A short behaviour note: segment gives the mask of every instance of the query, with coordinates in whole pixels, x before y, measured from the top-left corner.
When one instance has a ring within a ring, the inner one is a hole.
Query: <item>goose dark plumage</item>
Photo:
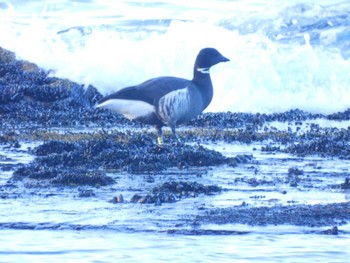
[[[176,131],[176,126],[187,122],[203,112],[203,111],[211,102],[213,95],[213,87],[209,72],[211,67],[221,62],[227,62],[229,59],[220,54],[215,48],[204,48],[198,54],[194,65],[193,74],[193,80],[188,80],[175,77],[159,77],[148,80],[138,85],[124,88],[114,93],[102,98],[98,103],[97,107],[103,107],[117,112],[130,119],[155,126],[158,134],[158,143],[162,145],[162,127],[166,126],[170,127],[175,138],[179,140]]]

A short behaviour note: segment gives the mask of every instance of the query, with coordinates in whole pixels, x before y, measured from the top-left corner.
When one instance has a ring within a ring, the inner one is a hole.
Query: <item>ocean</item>
[[[202,47],[215,47],[232,61],[212,68],[212,77],[215,89],[214,98],[207,111],[214,112],[235,112],[268,113],[281,112],[297,108],[314,113],[332,113],[349,109],[350,92],[350,2],[340,0],[278,1],[255,0],[245,1],[241,0],[141,1],[125,1],[90,0],[68,1],[61,0],[33,1],[0,1],[0,46],[15,52],[18,57],[35,63],[55,76],[72,80],[85,85],[93,84],[104,95],[124,87],[137,84],[149,78],[165,75],[192,78],[192,70],[195,57]]]

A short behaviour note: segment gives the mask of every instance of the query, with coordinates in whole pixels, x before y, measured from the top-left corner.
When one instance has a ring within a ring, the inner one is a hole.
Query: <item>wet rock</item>
[[[25,178],[35,179],[40,180],[40,179],[45,180],[51,179],[56,177],[59,173],[58,169],[55,167],[47,167],[42,165],[38,165],[33,164],[26,166],[24,166],[19,168],[13,172],[12,179],[17,180],[22,180]]]
[[[218,193],[222,191],[221,187],[213,185],[205,185],[195,182],[187,182],[179,181],[181,182],[170,181],[172,182],[167,182],[154,188],[151,192],[151,194],[143,195],[136,194],[131,198],[130,202],[134,203],[149,204],[161,205],[163,203],[172,203],[185,198],[195,197],[202,194],[206,195],[210,195]]]
[[[91,189],[79,189],[79,195],[77,196],[85,198],[90,197],[96,196],[95,195],[95,194],[93,190]]]
[[[92,86],[85,87],[81,85],[68,80],[51,77],[49,73],[39,68],[34,64],[24,61],[15,59],[15,55],[11,52],[0,48],[0,112],[3,121],[0,126],[4,124],[13,127],[21,127],[22,124],[39,125],[44,127],[51,126],[70,126],[88,124],[91,122],[101,123],[106,121],[107,119],[111,121],[117,120],[121,123],[129,123],[125,119],[120,116],[109,111],[105,111],[93,108],[95,104],[102,95]]]
[[[299,109],[293,109],[295,110],[290,110],[286,112],[282,113],[276,113],[269,115],[269,120],[272,121],[292,122],[291,121],[302,123],[300,122],[311,119],[315,119],[324,117],[324,115],[320,114],[312,114]]]
[[[87,185],[96,187],[101,186],[105,186],[111,184],[115,182],[111,177],[107,176],[103,173],[95,171],[96,172],[75,169],[74,170],[70,170],[66,172],[58,174],[58,175],[51,180],[51,183],[55,185],[72,186],[74,186]]]
[[[122,194],[118,194],[118,195],[112,198],[113,199],[109,201],[112,203],[124,203],[124,198]]]
[[[254,158],[253,155],[243,154],[238,154],[240,155],[236,155],[233,159],[236,163],[243,164],[251,162]]]
[[[16,60],[16,56],[15,53],[5,49],[4,50],[1,46],[0,49],[0,59],[1,63],[6,64],[10,63]]]
[[[253,128],[256,128],[262,125],[266,120],[267,115],[263,114],[258,114],[238,113],[227,112],[223,113],[206,113],[199,116],[188,124],[203,127],[231,128],[236,128],[245,127],[248,125]]]
[[[350,129],[325,128],[317,132],[311,131],[299,137],[299,142],[286,147],[285,152],[295,154],[299,156],[316,155],[324,157],[330,156],[333,157],[338,157],[344,159],[350,159],[350,147],[348,141],[350,138]]]
[[[143,197],[141,195],[137,194],[136,194],[131,198],[130,202],[132,203],[136,203]]]
[[[323,230],[323,234],[330,235],[338,235],[339,231],[338,232],[338,227],[336,226],[333,227],[324,231]]]
[[[142,204],[147,204],[152,203],[151,196],[147,195],[145,196],[143,196],[136,202]]]
[[[153,197],[150,195],[146,195],[142,196],[142,195],[135,194],[131,199],[130,202],[132,203],[149,204],[156,204],[156,199],[153,195]]]
[[[253,195],[255,196],[251,196],[248,198],[255,199],[264,199],[267,197],[263,195]]]
[[[35,90],[31,88],[24,89],[23,92],[23,96],[27,99],[28,99],[40,102],[53,102],[59,100],[67,99],[71,95],[69,89],[66,87],[70,85],[66,83],[60,83],[60,79],[52,83],[48,84],[45,84],[36,88]]]
[[[199,116],[188,124],[195,126],[206,127],[229,128],[244,128],[249,127],[250,130],[255,130],[261,127],[264,123],[274,121],[288,122],[295,121],[304,121],[310,119],[314,119],[324,117],[324,115],[320,114],[313,114],[303,111],[299,109],[295,109],[282,113],[269,114],[271,115],[256,113],[257,114],[241,113],[224,112],[218,113],[206,113]]]
[[[16,139],[16,135],[17,136],[15,132],[10,131],[9,133],[8,131],[2,134],[0,134],[0,144],[10,144],[10,145],[14,143],[16,143],[19,141]]]
[[[280,147],[279,146],[275,146],[267,145],[266,146],[262,146],[261,149],[261,151],[266,152],[271,152],[280,151]]]
[[[350,178],[346,178],[344,184],[343,182],[340,186],[341,189],[350,189]]]
[[[289,187],[298,187],[298,182],[296,181],[291,181],[289,185],[291,186]]]
[[[251,178],[247,180],[247,183],[251,186],[256,187],[260,184],[256,178]]]
[[[21,167],[14,171],[12,178],[14,180],[18,180],[33,179],[37,181],[45,181],[44,187],[47,183],[55,185],[72,186],[79,186],[84,185],[95,186],[95,187],[108,185],[114,183],[114,181],[111,177],[107,176],[103,173],[95,171],[91,171],[83,169],[67,169],[63,167],[53,167],[42,165],[37,165],[33,163],[29,165]],[[31,186],[33,184],[28,184]]]
[[[123,195],[121,194],[120,193],[117,197],[117,199],[116,199],[118,203],[123,203],[124,201]]]
[[[162,147],[157,146],[152,136],[144,134],[135,134],[129,135],[119,132],[116,137],[112,135],[96,134],[97,140],[93,135],[87,139],[79,139],[75,142],[71,142],[54,140],[45,142],[31,151],[37,156],[33,162],[15,172],[14,176],[18,177],[18,175],[29,176],[39,178],[52,178],[58,175],[57,168],[68,174],[70,169],[78,169],[95,170],[100,168],[124,170],[133,173],[161,171],[171,167],[177,167],[181,163],[181,167],[200,166],[212,166],[225,164],[232,165],[238,162],[247,162],[251,160],[253,156],[241,156],[234,158],[227,158],[220,153],[200,146],[178,145],[166,145]]]
[[[300,175],[303,175],[303,171],[298,169],[297,167],[293,167],[288,169],[288,175],[285,181],[285,183],[289,183],[290,187],[298,187],[298,184],[302,181],[300,177]]]
[[[348,109],[343,112],[339,112],[327,115],[327,119],[332,120],[350,120],[350,109]]]
[[[220,153],[216,151],[207,149],[202,146],[186,146],[186,145],[177,149],[176,148],[168,154],[171,160],[177,163],[181,162],[185,163],[190,166],[210,166],[214,164],[217,165],[224,164],[228,160]]]
[[[159,186],[155,187],[152,191],[153,194],[166,193],[170,193],[175,194],[180,197],[180,198],[185,197],[195,196],[200,194],[204,194],[208,195],[216,193],[221,192],[221,187],[214,185],[205,186],[205,185],[195,182],[182,182],[184,181],[177,182],[173,181],[171,182],[167,182]]]
[[[288,169],[288,174],[291,175],[303,175],[304,171],[300,169],[299,169],[296,167],[292,167]]]
[[[71,152],[73,151],[78,147],[73,143],[62,141],[53,140],[48,142],[47,142],[35,148],[33,152],[38,156],[43,156],[51,154],[60,154],[64,152]]]
[[[255,178],[245,176],[243,177],[236,177],[234,180],[235,183],[245,183],[253,187],[261,186],[262,185],[273,185],[276,183],[272,180],[264,177],[262,178]]]
[[[246,207],[238,206],[220,209],[214,209],[207,211],[202,215],[197,216],[195,220],[201,223],[226,224],[243,224],[264,226],[267,225],[291,225],[317,227],[331,225],[341,225],[350,220],[350,215],[349,211],[350,207],[350,202],[346,202],[344,203],[338,203],[311,205],[293,205],[285,206],[277,205],[270,207]]]
[[[339,184],[335,185],[332,185],[332,188],[337,189],[342,189],[346,190],[350,189],[350,178],[346,177],[348,178],[345,178],[344,183]]]

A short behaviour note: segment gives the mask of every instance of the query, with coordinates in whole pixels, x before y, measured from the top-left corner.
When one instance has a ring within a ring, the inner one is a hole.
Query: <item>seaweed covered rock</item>
[[[41,165],[35,164],[29,164],[31,165],[24,166],[19,168],[13,172],[12,178],[16,180],[21,180],[25,178],[41,180],[49,180],[58,176],[59,172],[57,168],[55,167],[46,167]]]
[[[55,185],[74,186],[86,185],[98,187],[99,186],[105,186],[116,182],[111,177],[106,175],[102,172],[98,171],[87,171],[84,169],[73,169],[67,171],[63,173],[59,173],[59,175],[52,179],[51,183]]]
[[[57,153],[55,154],[60,154],[64,152],[71,152],[75,150],[76,148],[76,146],[72,143],[62,141],[52,140],[53,141],[49,141],[39,146],[34,149],[34,153],[38,156],[44,156],[50,154]]]
[[[85,87],[85,86],[66,79],[61,79],[50,76],[50,73],[41,69],[35,64],[25,61],[16,59],[15,54],[0,47],[0,113],[3,120],[0,124],[15,127],[19,127],[31,125],[50,126],[60,126],[87,125],[91,122],[101,123],[107,119],[126,123],[127,121],[119,115],[106,111],[94,109],[94,105],[102,96],[95,87],[91,86]]]
[[[173,181],[169,182],[167,182],[154,188],[152,191],[153,194],[166,193],[170,193],[175,194],[180,197],[186,197],[195,196],[200,194],[204,194],[209,195],[216,193],[221,192],[221,187],[214,185],[205,185],[195,182],[187,182],[181,181],[179,182]]]
[[[284,206],[278,205],[270,207],[251,207],[246,205],[227,208],[212,209],[207,211],[202,215],[197,216],[196,223],[227,224],[237,224],[258,225],[262,226],[269,225],[282,225],[280,224],[316,227],[322,226],[337,225],[347,224],[345,223],[350,220],[350,215],[349,211],[350,207],[350,202],[346,202],[342,203],[321,204],[311,205],[292,205]]]
[[[350,109],[345,110],[344,112],[340,112],[334,113],[327,115],[327,119],[332,120],[350,120]]]
[[[286,122],[297,121],[304,121],[308,119],[314,119],[324,117],[324,115],[320,114],[313,114],[303,111],[299,109],[294,109],[283,113],[263,114],[258,113],[254,114],[250,113],[235,113],[231,112],[209,113],[205,113],[199,116],[195,119],[189,123],[195,126],[206,127],[229,128],[244,128],[248,127],[252,130],[256,130],[261,127],[262,127],[264,123],[274,121]]]
[[[334,185],[332,185],[333,190],[334,189],[337,189],[350,190],[350,178],[348,177],[346,177],[343,183],[338,184]]]
[[[338,157],[342,159],[350,159],[350,147],[348,143],[350,139],[350,129],[325,128],[323,129],[319,129],[316,131],[311,131],[298,138],[298,143],[293,144],[286,147],[285,152],[295,154],[301,156],[314,155],[318,155],[326,157],[329,156],[334,157]]]
[[[85,90],[83,86],[68,80],[60,79],[54,77],[50,77],[49,73],[41,69],[34,64],[26,61],[17,60],[12,52],[0,48],[0,102],[3,103],[32,101],[41,102],[52,102],[69,98],[70,99],[81,105],[94,105],[95,101],[84,96]],[[95,100],[99,99],[97,91]],[[94,88],[91,86],[89,92]]]
[[[78,140],[74,142],[59,140],[53,140],[45,142],[31,151],[37,156],[32,162],[17,169],[13,174],[14,179],[21,179],[26,178],[40,180],[49,180],[53,184],[61,183],[71,185],[104,185],[113,181],[105,179],[101,173],[95,172],[102,168],[129,172],[134,173],[157,172],[162,171],[170,167],[213,166],[225,164],[230,165],[235,165],[239,162],[239,159],[225,157],[221,153],[198,146],[171,144],[161,147],[154,143],[152,135],[142,134],[136,134],[130,135],[120,132],[114,135],[98,134],[92,135],[87,139]],[[96,179],[99,175],[101,182],[95,182],[92,178]],[[202,189],[204,192],[208,190]]]
[[[136,203],[161,205],[163,203],[172,203],[180,200],[184,198],[195,197],[202,194],[206,195],[210,195],[221,192],[222,188],[218,186],[214,185],[205,185],[195,182],[187,182],[179,181],[181,182],[170,181],[172,182],[167,182],[154,188],[153,189],[151,194],[146,195],[142,195],[136,194],[131,198],[130,202]],[[114,200],[118,200],[118,198],[114,198]],[[117,204],[119,202],[113,201]]]
[[[221,153],[207,149],[202,146],[178,145],[167,145],[163,147],[158,146],[150,135],[142,134],[127,135],[119,132],[117,137],[109,135],[99,139],[92,138],[88,140],[82,140],[77,142],[55,141],[46,142],[42,145],[34,149],[34,153],[38,156],[35,161],[43,165],[50,166],[54,166],[61,165],[70,167],[75,166],[81,166],[94,168],[103,167],[110,169],[115,169],[126,170],[132,172],[159,171],[167,169],[168,167],[185,166],[211,166],[225,164],[235,164],[236,160],[224,157]]]
[[[48,185],[75,186],[80,186],[84,185],[93,186],[103,186],[111,184],[115,182],[111,177],[106,175],[102,172],[98,171],[91,171],[84,169],[72,168],[74,169],[64,169],[64,167],[53,167],[35,164],[34,163],[29,165],[21,167],[14,171],[12,178],[14,180],[34,180],[40,185],[40,182],[45,182],[40,186]],[[27,184],[31,186],[35,184]]]

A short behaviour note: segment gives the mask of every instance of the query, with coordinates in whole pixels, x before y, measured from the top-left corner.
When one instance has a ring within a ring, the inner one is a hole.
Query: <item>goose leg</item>
[[[175,125],[170,127],[174,137],[175,137],[176,141],[180,143],[181,141],[179,137],[176,132],[176,126]]]
[[[158,145],[163,145],[162,129],[162,127],[160,126],[155,126],[157,133],[157,141]]]

